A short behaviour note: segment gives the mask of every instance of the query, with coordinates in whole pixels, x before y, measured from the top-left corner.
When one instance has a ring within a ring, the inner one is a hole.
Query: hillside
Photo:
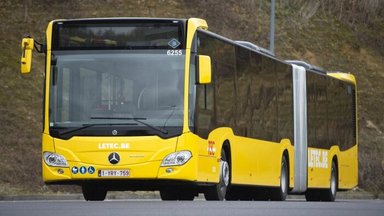
[[[1,0],[0,5],[0,122],[0,166],[5,174],[0,176],[0,194],[27,193],[35,193],[60,190],[74,190],[69,187],[45,187],[41,179],[41,146],[43,85],[44,73],[44,56],[35,52],[32,73],[26,76],[20,75],[19,69],[21,38],[28,34],[41,42],[45,42],[45,30],[49,20],[62,18],[101,17],[174,17],[179,18],[198,17],[206,19],[210,30],[232,39],[238,39],[251,41],[264,47],[268,47],[269,21],[269,0],[245,0],[241,1],[231,0],[226,1],[214,0],[209,1],[187,0],[101,0],[97,1],[87,0],[77,1],[73,0],[59,1],[37,0]],[[358,81],[359,135],[359,186],[365,189],[376,193],[384,190],[384,131],[383,110],[384,86],[384,1],[374,0],[332,0],[318,1],[292,0],[288,1],[277,1],[276,14],[276,55],[282,59],[300,59],[333,71],[351,72],[356,75]]]

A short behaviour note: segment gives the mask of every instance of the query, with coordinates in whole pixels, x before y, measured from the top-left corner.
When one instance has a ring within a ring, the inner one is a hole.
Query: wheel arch
[[[280,141],[281,145],[281,151],[280,149],[281,160],[282,160],[284,156],[286,159],[288,171],[288,185],[289,191],[294,189],[294,178],[291,177],[294,176],[294,171],[295,163],[294,165],[295,160],[294,156],[295,157],[294,147],[289,139],[283,139]],[[281,170],[281,166],[280,165],[279,170]]]
[[[224,149],[225,152],[231,166],[232,161],[231,146],[231,140],[233,139],[234,135],[232,129],[227,127],[221,127],[223,128],[218,128],[214,130],[210,133],[208,137],[208,141],[213,141],[215,142],[220,154],[221,154],[221,150]]]
[[[282,158],[285,157],[287,161],[288,171],[288,180],[290,180],[290,161],[288,149],[286,149],[283,151]]]
[[[332,146],[329,151],[329,155],[330,153],[328,160],[329,169],[329,173],[331,173],[332,167],[332,163],[335,163],[336,167],[337,176],[337,186],[338,188],[339,174],[340,169],[339,164],[339,157],[341,152],[340,151],[339,146]],[[330,159],[332,160],[329,160]]]
[[[232,161],[231,146],[230,142],[227,138],[226,141],[225,139],[222,145],[222,151],[223,149],[225,153],[227,158],[227,161],[229,165],[230,170],[229,177],[229,186],[231,185],[232,179]]]
[[[230,141],[228,139],[224,140],[224,141],[222,145],[222,151],[223,149],[227,157],[228,162],[231,166],[232,162],[231,151]]]
[[[336,169],[336,187],[338,188],[336,188],[338,191],[339,185],[339,166],[338,159],[337,155],[333,155],[332,160],[331,167],[333,163],[335,163]]]
[[[337,170],[339,170],[338,159],[337,155],[334,155],[332,159],[332,162],[336,162],[335,163]]]

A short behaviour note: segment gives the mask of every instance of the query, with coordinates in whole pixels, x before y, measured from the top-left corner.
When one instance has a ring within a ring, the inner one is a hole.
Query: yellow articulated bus
[[[32,38],[24,38],[22,44],[21,73],[29,73],[31,69],[32,49],[46,54],[46,62],[44,98],[44,126],[42,136],[42,171],[45,184],[70,184],[81,185],[85,200],[104,200],[108,191],[125,190],[160,191],[162,200],[192,200],[200,193],[204,193],[206,200],[285,200],[288,193],[305,195],[308,201],[334,201],[338,190],[351,189],[357,185],[358,166],[357,161],[358,148],[357,141],[356,81],[353,75],[346,73],[330,73],[303,62],[279,60],[264,50],[248,42],[231,40],[208,31],[207,22],[201,19],[100,18],[86,19],[54,20],[48,24],[45,44],[36,43]]]

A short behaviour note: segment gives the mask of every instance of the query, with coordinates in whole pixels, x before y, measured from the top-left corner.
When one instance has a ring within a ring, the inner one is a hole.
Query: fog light
[[[63,174],[64,172],[64,170],[60,169],[58,169],[58,174]]]
[[[172,173],[173,172],[173,168],[167,168],[166,171],[166,173]]]

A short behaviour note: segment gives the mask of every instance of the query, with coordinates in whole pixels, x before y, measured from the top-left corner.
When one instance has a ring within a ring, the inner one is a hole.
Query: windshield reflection
[[[50,127],[60,128],[83,127],[88,124],[120,124],[130,119],[144,119],[142,126],[149,125],[153,127],[181,127],[183,118],[184,60],[184,55],[174,56],[167,55],[167,50],[134,50],[130,51],[65,51],[55,52],[54,56],[57,60],[57,65],[52,67],[52,76],[50,92]]]

